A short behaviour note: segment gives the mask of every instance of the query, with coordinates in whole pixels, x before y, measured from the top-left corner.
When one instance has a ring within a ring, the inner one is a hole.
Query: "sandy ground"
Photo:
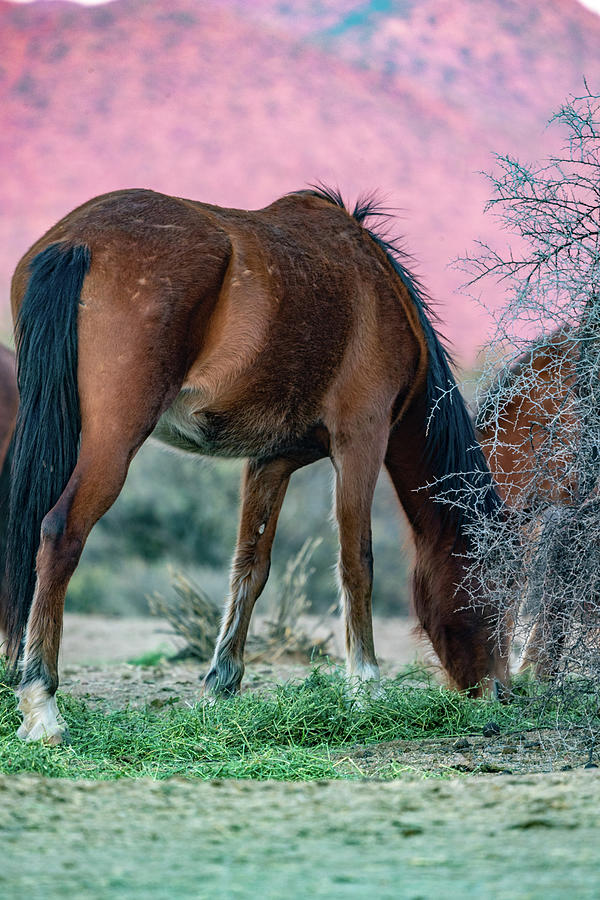
[[[180,646],[168,623],[155,617],[125,618],[112,618],[104,616],[65,613],[62,649],[62,665],[124,662],[148,652],[162,648],[171,653]],[[417,658],[432,656],[427,643],[414,634],[415,622],[407,618],[386,619],[374,617],[374,634],[378,655],[383,662],[392,666],[400,667]],[[344,648],[343,625],[339,617],[329,617],[321,624],[319,618],[306,616],[302,621],[307,631],[317,637],[332,634],[331,649],[333,654],[342,657]],[[261,619],[256,616],[252,623],[255,630],[260,630]]]
[[[4,851],[0,875],[0,896],[8,898],[51,898],[161,900],[196,898],[264,898],[268,900],[315,898],[355,898],[433,900],[471,897],[483,900],[585,900],[599,897],[600,779],[591,771],[543,776],[493,776],[429,781],[293,783],[151,781],[89,782],[52,781],[28,776],[0,778],[1,831]]]

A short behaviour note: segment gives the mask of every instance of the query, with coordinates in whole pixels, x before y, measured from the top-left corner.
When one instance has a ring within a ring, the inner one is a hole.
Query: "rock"
[[[490,721],[483,727],[482,732],[484,737],[491,737],[500,734],[500,728],[498,724],[494,721]]]
[[[453,749],[457,751],[468,749],[472,746],[466,738],[462,737],[456,740],[453,745]]]

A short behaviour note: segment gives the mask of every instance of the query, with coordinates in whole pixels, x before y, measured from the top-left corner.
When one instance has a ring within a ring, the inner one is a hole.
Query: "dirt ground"
[[[483,900],[583,899],[600,897],[600,769],[585,767],[585,746],[563,746],[554,734],[524,734],[417,741],[396,741],[374,747],[354,747],[337,755],[339,765],[367,778],[349,781],[300,783],[170,780],[158,783],[148,779],[101,782],[55,780],[32,776],[0,777],[0,837],[4,850],[0,874],[0,898],[77,898],[81,900],[163,900],[259,898],[355,898],[431,900],[471,897]],[[164,624],[154,619],[120,620],[68,615],[65,624],[62,689],[106,708],[132,703],[194,702],[198,696],[198,681],[204,667],[188,663],[141,666],[126,661],[158,649],[173,649]],[[385,674],[428,653],[411,635],[411,622],[376,622],[377,640]],[[246,683],[249,689],[307,673],[306,665],[250,663]],[[398,779],[382,782],[372,775],[381,764],[395,763]],[[335,652],[342,649],[337,625]]]
[[[0,896],[8,898],[54,898],[152,900],[291,898],[357,898],[431,900],[473,897],[483,900],[596,899],[600,892],[598,837],[600,824],[600,779],[590,770],[542,776],[482,776],[444,780],[404,779],[392,782],[356,782],[292,783],[151,781],[73,782],[23,776],[0,778],[1,836],[4,851],[0,875]]]

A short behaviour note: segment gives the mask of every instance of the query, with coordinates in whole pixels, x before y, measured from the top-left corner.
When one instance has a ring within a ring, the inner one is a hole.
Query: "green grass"
[[[192,707],[130,708],[108,712],[90,708],[83,701],[60,695],[58,704],[69,725],[72,745],[54,748],[38,744],[24,744],[14,736],[19,721],[12,689],[0,686],[0,773],[34,772],[53,777],[104,779],[148,776],[159,779],[175,776],[207,779],[220,777],[299,780],[362,776],[360,769],[341,763],[343,748],[386,741],[479,733],[492,718],[503,732],[526,729],[544,724],[556,725],[558,715],[564,720],[590,722],[585,698],[562,710],[555,705],[515,702],[504,705],[492,700],[473,700],[429,683],[425,675],[413,667],[384,685],[383,696],[373,699],[363,696],[359,702],[348,702],[345,682],[336,671],[316,668],[305,681],[284,684],[263,695],[247,693],[238,698],[214,703],[199,703]],[[523,693],[534,693],[525,683]],[[378,775],[398,774],[389,770]]]
[[[128,660],[129,664],[144,667],[150,667],[155,666],[166,660],[168,655],[166,651],[158,649],[153,651],[148,651],[138,656]]]

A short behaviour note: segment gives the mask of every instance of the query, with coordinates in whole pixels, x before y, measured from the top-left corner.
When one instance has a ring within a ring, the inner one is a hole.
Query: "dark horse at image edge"
[[[413,587],[415,611],[454,686],[477,694],[507,679],[506,653],[495,639],[498,624],[493,610],[470,607],[461,585],[470,516],[437,502],[431,485],[442,478],[445,492],[470,484],[472,510],[496,516],[501,504],[429,312],[426,298],[401,261],[399,250],[365,223],[378,210],[372,201],[359,202],[351,215],[335,192],[319,189],[290,194],[259,211],[227,209],[143,190],[120,191],[93,199],[66,216],[30,249],[17,267],[12,283],[12,305],[16,326],[20,404],[15,435],[7,568],[10,592],[8,651],[13,664],[20,660],[21,738],[60,742],[67,732],[56,706],[57,666],[65,592],[90,530],[120,493],[131,459],[149,435],[193,453],[246,458],[238,539],[232,566],[230,592],[204,691],[227,695],[238,690],[243,674],[243,651],[252,609],[266,582],[277,519],[292,472],[327,456],[335,469],[335,506],[340,538],[339,576],[345,622],[348,672],[354,682],[378,680],[371,616],[372,566],[370,512],[379,469],[385,465],[412,529],[416,552]]]
[[[6,633],[7,602],[7,588],[5,576],[5,561],[9,507],[11,457],[10,444],[14,429],[18,405],[18,396],[15,365],[15,354],[8,348],[0,343],[0,630]]]

